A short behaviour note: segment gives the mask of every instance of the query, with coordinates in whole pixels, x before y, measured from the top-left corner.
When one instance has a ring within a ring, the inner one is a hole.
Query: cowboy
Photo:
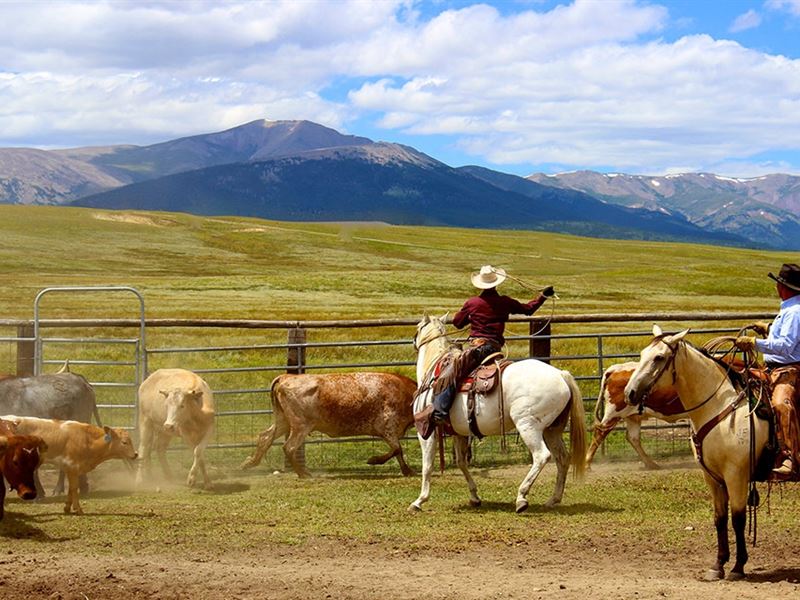
[[[554,286],[548,286],[534,299],[524,304],[508,296],[500,295],[496,289],[508,276],[503,269],[486,265],[481,267],[480,271],[471,275],[472,286],[482,290],[479,295],[469,298],[453,318],[453,324],[458,330],[470,324],[470,333],[467,347],[458,358],[458,367],[456,375],[434,398],[432,405],[427,406],[415,416],[422,438],[427,439],[437,424],[447,421],[457,388],[459,375],[468,375],[491,355],[501,353],[505,340],[503,335],[505,326],[510,314],[520,314],[531,315],[550,297],[554,295]]]
[[[766,339],[756,339],[755,337],[741,336],[736,339],[735,345],[743,351],[756,350],[762,352],[773,385],[771,403],[777,418],[777,437],[779,445],[778,465],[772,471],[778,476],[788,476],[796,473],[799,464],[798,445],[800,438],[800,425],[797,418],[796,399],[796,389],[800,372],[800,267],[796,264],[783,264],[777,277],[771,273],[767,275],[776,281],[777,292],[781,300],[779,313],[769,327],[766,323],[757,323],[750,327],[762,335],[767,335]]]

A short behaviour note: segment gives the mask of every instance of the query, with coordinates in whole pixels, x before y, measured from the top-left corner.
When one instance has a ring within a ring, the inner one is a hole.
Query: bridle
[[[433,335],[425,338],[421,341],[417,342],[417,336],[415,336],[412,342],[414,349],[417,350],[421,349],[423,346],[433,341],[447,336],[447,331],[438,331]]]
[[[674,385],[676,381],[675,359],[677,354],[677,349],[680,344],[686,344],[685,340],[678,340],[673,346],[663,340],[663,336],[653,341],[660,341],[664,343],[671,352],[669,359],[653,378],[651,388],[664,374],[667,370],[671,368],[672,384]],[[715,390],[704,400],[695,406],[685,410],[681,413],[674,413],[677,415],[683,414],[687,415],[701,408],[713,399],[729,377],[729,371],[733,367],[729,364],[725,376]],[[641,414],[646,406],[647,408],[646,399],[649,394],[649,390],[640,403],[638,407],[639,414]],[[648,407],[658,412],[656,407],[650,406]]]

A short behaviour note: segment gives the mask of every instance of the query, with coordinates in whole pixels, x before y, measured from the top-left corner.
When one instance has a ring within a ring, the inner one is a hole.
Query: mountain
[[[205,215],[239,215],[281,220],[313,220],[330,221],[367,220],[401,224],[520,229],[554,230],[595,236],[743,244],[745,240],[726,234],[711,235],[681,218],[645,210],[634,210],[607,204],[580,192],[556,190],[513,176],[474,167],[455,169],[405,145],[372,142],[362,145],[313,150],[264,161],[254,161],[211,167],[149,180],[80,199],[73,205],[103,208],[179,211]]]
[[[578,171],[556,175],[533,174],[527,180],[563,190],[581,191],[610,203],[630,207],[662,211],[666,214],[681,215],[693,224],[710,231],[725,232],[748,239],[752,244],[779,249],[800,250],[800,177],[782,174],[743,179],[730,178],[706,173],[696,173],[662,176],[644,176]]]
[[[546,178],[539,182],[477,167],[453,168],[409,147],[343,134],[313,122],[257,120],[225,131],[185,137],[147,146],[123,145],[52,150],[16,148],[0,149],[0,203],[56,204],[179,211],[208,215],[249,215],[275,219],[314,220],[380,220],[392,223],[450,225],[471,227],[537,229],[603,237],[691,241],[737,245],[795,247],[797,222],[783,219],[791,181],[762,187],[743,212],[737,209],[703,211],[708,195],[670,204],[663,201],[656,184],[650,184],[651,197],[640,197],[639,191],[621,196],[590,184],[582,191],[577,182]],[[764,204],[769,196],[775,205]]]
[[[258,120],[225,131],[182,138],[148,146],[125,145],[101,147],[90,147],[47,151],[21,148],[0,149],[0,203],[47,204],[62,204],[89,194],[163,176],[212,166],[280,157],[310,150],[370,144],[370,139],[342,134],[332,129],[307,121],[280,121]]]

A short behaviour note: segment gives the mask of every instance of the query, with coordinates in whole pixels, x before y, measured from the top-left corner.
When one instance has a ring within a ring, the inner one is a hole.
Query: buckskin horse
[[[729,368],[683,340],[689,329],[673,335],[664,334],[658,326],[653,326],[654,339],[641,351],[639,363],[625,389],[625,398],[630,405],[650,405],[649,399],[666,386],[675,386],[692,428],[693,449],[713,498],[714,520],[717,536],[717,559],[705,576],[709,581],[725,578],[724,566],[730,558],[728,534],[728,514],[730,510],[736,545],[736,560],[728,578],[736,581],[745,577],[744,567],[748,557],[745,538],[746,513],[750,483],[769,438],[769,422],[752,416],[745,392],[737,388],[729,376]]]
[[[554,456],[558,468],[554,493],[545,505],[553,506],[561,501],[570,464],[576,476],[582,477],[585,467],[586,431],[584,410],[581,393],[571,373],[534,359],[526,359],[511,364],[502,371],[500,384],[490,393],[476,396],[476,424],[483,435],[496,435],[516,429],[532,456],[532,466],[519,487],[516,500],[516,512],[521,513],[528,508],[527,493],[549,459]],[[414,402],[414,411],[418,412],[432,401],[432,389],[423,389],[427,373],[452,345],[446,336],[445,319],[425,315],[418,325],[413,345],[418,351],[416,367],[417,380],[421,386]],[[458,393],[450,412],[451,425],[454,431],[454,446],[457,464],[463,473],[468,484],[471,506],[481,506],[475,482],[469,472],[467,464],[468,437],[470,432],[466,393]],[[420,495],[409,507],[410,512],[418,511],[430,495],[430,484],[433,467],[436,435],[425,440],[418,434],[422,452],[422,482]],[[568,421],[570,424],[570,447],[568,451],[561,437]]]

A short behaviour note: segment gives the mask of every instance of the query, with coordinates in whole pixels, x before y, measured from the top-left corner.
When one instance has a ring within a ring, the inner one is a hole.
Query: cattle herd
[[[178,435],[193,451],[193,461],[186,484],[210,489],[212,485],[207,472],[204,452],[213,432],[215,410],[213,392],[199,375],[183,369],[160,369],[150,375],[139,387],[138,453],[128,431],[101,425],[92,386],[82,376],[70,372],[67,365],[58,373],[27,377],[0,376],[0,477],[25,500],[45,496],[36,471],[42,462],[53,464],[61,470],[53,495],[64,493],[64,474],[68,483],[65,513],[83,514],[78,496],[87,492],[86,474],[107,460],[120,459],[132,467],[137,456],[136,483],[142,485],[150,478],[150,457],[155,451],[165,478],[173,477],[165,453],[172,439]],[[257,466],[276,438],[285,437],[283,449],[289,463],[300,478],[310,475],[297,453],[307,435],[315,430],[334,438],[361,435],[384,439],[390,452],[369,458],[368,464],[382,464],[396,456],[404,476],[415,474],[404,459],[400,441],[413,423],[412,405],[417,386],[413,380],[400,374],[362,372],[343,374],[278,376],[272,382],[273,423],[258,436],[254,453],[241,464],[242,469]],[[627,419],[628,429],[637,432],[641,415],[635,415],[619,396],[635,364],[612,366],[603,376],[596,414],[595,440],[585,459],[590,463],[597,447],[618,420]],[[647,465],[656,466],[639,447],[637,434],[631,441]],[[0,500],[4,500],[6,484],[0,486]],[[0,519],[4,514],[0,501]]]

